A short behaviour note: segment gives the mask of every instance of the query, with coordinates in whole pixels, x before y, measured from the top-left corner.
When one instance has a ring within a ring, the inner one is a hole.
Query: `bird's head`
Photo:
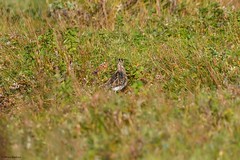
[[[118,65],[117,66],[119,71],[125,71],[124,66],[123,67],[124,62],[122,58],[121,60],[119,57],[118,61]]]

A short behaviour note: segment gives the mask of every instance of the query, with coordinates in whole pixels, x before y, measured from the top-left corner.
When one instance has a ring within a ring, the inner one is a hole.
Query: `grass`
[[[240,156],[240,87],[240,46],[240,19],[239,2],[216,1],[200,0],[196,2],[179,1],[176,8],[171,8],[171,4],[166,0],[160,1],[160,5],[156,5],[154,1],[139,1],[126,9],[117,11],[117,7],[120,1],[116,0],[111,2],[83,1],[74,2],[66,1],[0,1],[1,22],[0,29],[0,158],[11,156],[17,156],[23,159],[176,159],[217,159],[221,160],[236,159]],[[119,57],[125,59],[125,65],[130,83],[124,92],[116,93],[101,88],[116,68],[116,61]]]

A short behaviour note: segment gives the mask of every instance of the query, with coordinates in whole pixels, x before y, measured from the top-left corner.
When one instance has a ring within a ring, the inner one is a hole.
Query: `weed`
[[[0,130],[5,132],[0,132],[0,146],[5,145],[5,149],[0,148],[0,154],[6,155],[20,156],[24,159],[161,159],[230,159],[238,159],[240,151],[239,146],[240,135],[239,124],[240,85],[239,54],[240,12],[236,9],[240,3],[235,2],[235,9],[224,5],[225,1],[217,2],[197,0],[193,2],[189,1],[172,1],[162,0],[157,2],[153,1],[134,1],[122,2],[117,0],[111,1],[50,1],[42,2],[25,0],[17,3],[0,1],[1,24],[0,29]],[[128,85],[123,92],[115,93],[102,87],[116,70],[117,59],[124,58],[124,65],[129,80]]]

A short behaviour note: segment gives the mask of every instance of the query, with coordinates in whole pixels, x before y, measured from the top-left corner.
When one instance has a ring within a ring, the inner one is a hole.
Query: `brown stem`
[[[161,14],[160,4],[159,0],[156,0],[156,7],[157,15],[160,16]]]
[[[107,23],[107,17],[106,4],[106,0],[101,0],[103,13],[104,17],[104,22],[106,26]]]

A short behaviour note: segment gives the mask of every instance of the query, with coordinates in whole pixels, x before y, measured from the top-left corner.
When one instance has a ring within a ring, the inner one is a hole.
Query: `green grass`
[[[155,1],[139,1],[129,9],[117,12],[115,8],[120,2],[116,0],[105,4],[105,12],[97,2],[81,1],[76,2],[77,6],[70,2],[50,1],[51,6],[44,1],[13,1],[0,1],[1,24],[0,31],[0,159],[9,156],[19,156],[23,159],[140,159],[148,160],[167,159],[186,160],[238,159],[240,155],[240,68],[240,12],[238,8],[224,7],[219,3],[208,0],[195,2],[180,1],[176,9],[171,13],[171,5],[165,0],[160,2],[161,14],[157,14]],[[128,86],[124,92],[116,93],[106,90],[101,87],[116,69],[116,61],[119,57],[124,59],[129,81]],[[68,19],[64,14],[63,8],[67,9]]]

